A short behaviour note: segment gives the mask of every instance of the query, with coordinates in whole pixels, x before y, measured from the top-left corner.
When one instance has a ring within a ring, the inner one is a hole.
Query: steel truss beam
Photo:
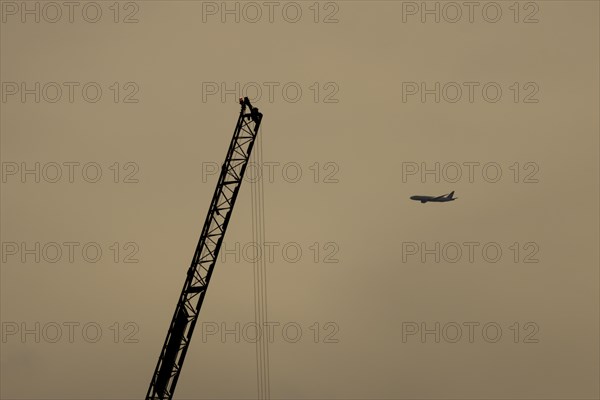
[[[241,109],[231,143],[229,147],[200,237],[180,296],[149,388],[145,400],[159,400],[172,399],[174,392],[211,277],[249,159],[263,115],[246,98],[240,99]]]

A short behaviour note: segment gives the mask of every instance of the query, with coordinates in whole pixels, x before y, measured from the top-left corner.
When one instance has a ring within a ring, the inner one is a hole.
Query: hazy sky
[[[234,2],[168,1],[47,3],[2,1],[1,46],[1,322],[1,397],[8,399],[136,399],[144,397],[196,245],[239,110],[237,97],[247,94],[265,115],[262,124],[265,232],[272,254],[267,266],[268,319],[273,322],[270,358],[270,391],[272,399],[599,398],[599,186],[599,5],[596,1],[472,2],[335,1],[331,2]],[[250,180],[242,187],[176,392],[176,399],[251,399],[257,397]],[[426,205],[408,199],[412,194],[440,195],[454,190],[458,201]]]

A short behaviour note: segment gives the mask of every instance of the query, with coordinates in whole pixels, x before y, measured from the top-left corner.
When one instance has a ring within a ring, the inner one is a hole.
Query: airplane
[[[454,192],[453,190],[451,193],[436,197],[434,196],[423,196],[419,195],[411,196],[410,199],[420,201],[421,203],[432,202],[446,202],[455,200],[457,198],[453,198]]]

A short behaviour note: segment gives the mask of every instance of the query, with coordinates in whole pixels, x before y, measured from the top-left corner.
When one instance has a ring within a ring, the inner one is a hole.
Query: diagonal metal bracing
[[[250,104],[248,98],[240,99],[241,109],[232,138],[199,240],[162,349],[146,396],[146,400],[159,400],[172,399],[173,395],[210,280],[227,227],[262,119],[262,114]]]

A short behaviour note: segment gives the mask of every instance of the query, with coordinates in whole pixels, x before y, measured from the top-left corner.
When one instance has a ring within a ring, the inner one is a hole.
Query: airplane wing
[[[432,199],[433,200],[439,200],[444,198],[448,196],[450,194],[446,194],[439,196]]]

